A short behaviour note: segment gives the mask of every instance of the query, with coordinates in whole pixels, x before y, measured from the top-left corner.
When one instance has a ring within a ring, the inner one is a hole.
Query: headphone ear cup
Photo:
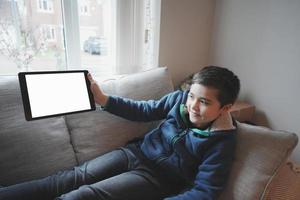
[[[187,114],[188,113],[188,109],[186,105],[184,105],[184,113]]]

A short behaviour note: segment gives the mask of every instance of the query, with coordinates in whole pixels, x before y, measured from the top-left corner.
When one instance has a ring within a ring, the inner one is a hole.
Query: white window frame
[[[161,6],[161,0],[150,0],[151,2],[151,15],[150,17],[152,22],[152,31],[151,29],[152,40],[149,40],[149,36],[148,31],[146,25],[143,27],[145,27],[144,34],[145,32],[144,39],[144,47],[143,51],[145,54],[146,50],[146,41],[151,43],[149,45],[151,49],[149,50],[154,54],[152,54],[150,59],[152,63],[148,63],[147,60],[149,57],[149,55],[144,54],[143,61],[144,61],[143,66],[145,63],[145,69],[147,69],[153,67],[158,67],[159,63],[159,52],[160,32],[160,26]],[[145,22],[146,24],[146,19]]]
[[[80,47],[80,39],[79,20],[78,9],[78,5],[77,1],[73,0],[62,0],[63,17],[64,31],[64,35],[66,54],[66,63],[67,68],[79,68],[81,65],[81,61],[80,54],[81,56]]]
[[[132,73],[143,69],[143,52],[145,36],[145,31],[143,30],[144,24],[144,8],[143,10],[144,0],[110,0],[116,7],[116,33],[115,38],[116,44],[114,44],[116,51],[112,50],[117,53],[115,56],[116,60],[115,69],[112,70],[117,74]],[[78,0],[62,0],[62,4],[65,33],[66,55],[67,67],[76,68],[81,66],[80,36],[79,25]],[[159,41],[159,32],[160,10],[161,0],[154,0],[158,2],[156,5],[158,10],[156,20],[158,25],[155,30],[155,40],[154,51],[158,55],[155,55],[154,67],[158,67]]]
[[[38,12],[49,13],[53,13],[54,11],[54,7],[53,0],[37,0],[37,10]],[[44,1],[47,5],[47,6],[46,10],[43,5]]]
[[[117,6],[117,36],[116,40],[117,46],[117,62],[116,67],[118,73],[131,73],[142,70],[146,69],[150,66],[144,66],[145,55],[144,54],[145,31],[144,27],[145,19],[144,21],[145,12],[144,14],[145,8],[144,10],[145,0],[119,0]],[[150,67],[158,67],[159,44],[160,28],[160,22],[161,0],[153,0],[156,12],[155,13],[155,24],[157,25],[154,30],[154,38],[153,51],[155,52],[153,64],[154,65]]]

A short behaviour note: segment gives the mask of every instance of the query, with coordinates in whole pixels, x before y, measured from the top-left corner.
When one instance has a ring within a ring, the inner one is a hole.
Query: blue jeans
[[[162,199],[171,193],[173,189],[170,183],[165,182],[152,168],[147,165],[137,156],[130,150],[126,148],[122,148],[110,152],[85,163],[68,171],[61,171],[56,174],[39,180],[35,180],[6,187],[0,189],[0,200],[59,200],[142,200],[149,200]]]

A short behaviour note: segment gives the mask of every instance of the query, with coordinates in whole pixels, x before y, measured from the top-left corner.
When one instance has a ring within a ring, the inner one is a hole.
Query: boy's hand
[[[103,106],[105,106],[107,102],[108,98],[108,96],[103,93],[100,88],[96,81],[93,79],[90,73],[89,72],[87,76],[91,84],[90,87],[94,97],[95,102],[100,105]]]

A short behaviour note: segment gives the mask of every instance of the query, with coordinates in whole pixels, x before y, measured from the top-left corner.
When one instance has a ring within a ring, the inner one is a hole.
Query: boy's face
[[[189,116],[189,118],[193,125],[197,127],[198,128],[202,128],[204,127],[214,120],[224,112],[227,112],[228,110],[231,106],[231,104],[226,105],[222,107],[220,103],[217,98],[218,94],[218,90],[214,88],[205,86],[200,84],[192,84],[188,97],[186,104],[188,110]]]

